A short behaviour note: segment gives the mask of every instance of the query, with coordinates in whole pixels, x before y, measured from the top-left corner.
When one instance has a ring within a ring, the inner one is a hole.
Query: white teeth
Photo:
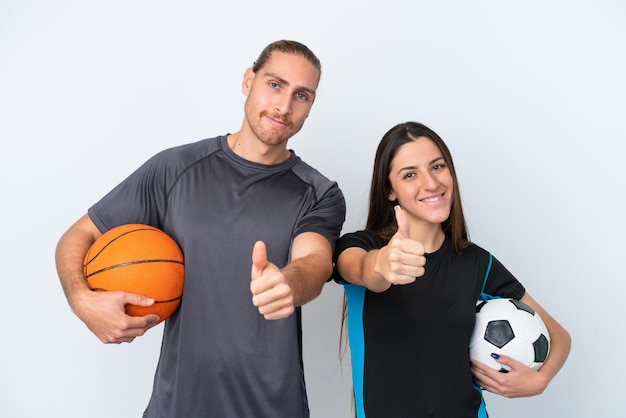
[[[441,197],[442,196],[437,196],[435,197],[422,199],[423,202],[433,202],[438,201]]]

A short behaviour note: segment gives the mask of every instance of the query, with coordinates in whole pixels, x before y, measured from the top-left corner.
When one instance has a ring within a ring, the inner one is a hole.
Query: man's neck
[[[247,160],[258,163],[269,165],[277,164],[286,160],[291,156],[291,152],[283,145],[279,145],[273,146],[265,144],[255,137],[254,138],[247,136],[240,131],[228,135],[227,140],[229,146],[232,151],[239,156]]]

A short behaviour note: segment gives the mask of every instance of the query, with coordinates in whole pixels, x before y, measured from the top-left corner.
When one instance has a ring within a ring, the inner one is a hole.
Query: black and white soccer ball
[[[475,327],[471,337],[469,350],[471,359],[475,359],[501,372],[509,372],[510,368],[502,365],[492,357],[492,353],[509,356],[536,370],[540,368],[548,357],[550,346],[550,337],[543,321],[531,307],[517,300],[502,298],[477,302]]]

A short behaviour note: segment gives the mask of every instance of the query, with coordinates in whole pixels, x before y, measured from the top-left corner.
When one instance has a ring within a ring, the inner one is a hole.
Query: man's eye
[[[308,96],[306,94],[302,93],[297,93],[296,96],[299,100],[307,101],[308,100]]]

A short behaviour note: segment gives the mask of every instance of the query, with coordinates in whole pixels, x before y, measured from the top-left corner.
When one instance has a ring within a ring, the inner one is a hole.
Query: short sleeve
[[[341,253],[347,249],[357,247],[368,251],[381,248],[388,242],[376,234],[369,231],[363,230],[345,234],[337,242],[333,259],[335,265]],[[336,265],[333,272],[332,279],[338,283],[343,284],[347,283],[341,276],[337,270]]]
[[[491,296],[507,298],[511,298],[519,300],[525,293],[525,288],[516,278],[499,260],[492,256],[492,261],[490,269],[487,276],[484,288],[484,293]]]

